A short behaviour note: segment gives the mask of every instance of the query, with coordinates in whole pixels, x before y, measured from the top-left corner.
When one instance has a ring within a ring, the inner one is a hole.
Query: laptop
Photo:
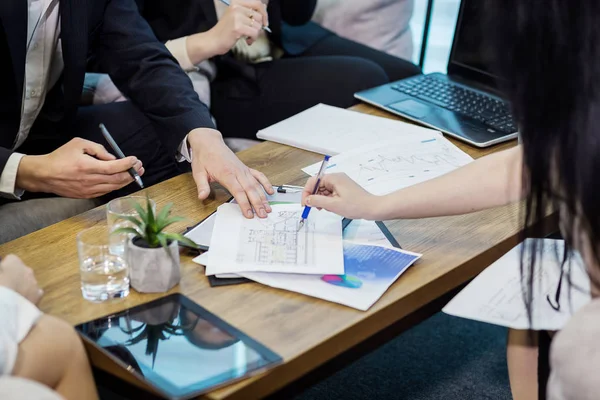
[[[516,138],[518,133],[510,113],[510,106],[498,89],[497,83],[501,80],[491,70],[492,55],[483,39],[484,22],[489,8],[480,0],[462,0],[446,74],[436,73],[413,77],[356,93],[355,98],[398,115],[443,132],[458,139],[477,147],[486,147]]]

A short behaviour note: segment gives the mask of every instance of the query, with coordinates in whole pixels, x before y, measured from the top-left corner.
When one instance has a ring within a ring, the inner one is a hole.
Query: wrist
[[[189,57],[193,64],[199,64],[199,63],[226,52],[222,52],[218,44],[219,43],[218,38],[214,37],[211,30],[188,36],[186,43],[186,47]]]
[[[393,200],[390,195],[384,195],[382,196],[373,196],[373,199],[370,199],[371,204],[373,204],[376,206],[370,207],[371,213],[369,220],[382,221],[394,219],[393,215]]]
[[[196,151],[201,149],[207,146],[211,143],[218,142],[223,143],[223,139],[221,133],[215,129],[205,128],[198,128],[189,132],[187,137],[188,145],[192,150]]]
[[[21,160],[17,171],[16,182],[16,187],[29,192],[38,192],[43,190],[41,184],[45,179],[43,175],[45,169],[42,162],[43,156],[24,156]]]

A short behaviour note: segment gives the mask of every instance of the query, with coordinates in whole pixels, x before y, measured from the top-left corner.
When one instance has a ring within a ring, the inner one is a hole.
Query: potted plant
[[[131,285],[136,291],[148,293],[159,292],[166,292],[180,282],[180,268],[178,242],[193,248],[198,248],[196,243],[180,234],[164,232],[165,228],[185,218],[169,216],[173,203],[168,204],[155,214],[148,198],[145,209],[136,203],[137,216],[122,216],[118,218],[128,221],[133,224],[133,227],[125,227],[115,230],[113,234],[130,234],[134,237],[127,244],[126,256],[129,267]]]

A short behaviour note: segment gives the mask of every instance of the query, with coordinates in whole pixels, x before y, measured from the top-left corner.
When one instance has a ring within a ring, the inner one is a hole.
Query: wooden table
[[[403,248],[424,254],[422,260],[408,271],[367,313],[299,294],[252,284],[211,288],[201,268],[192,262],[189,256],[182,256],[182,283],[171,291],[184,293],[198,303],[269,347],[284,358],[284,364],[269,372],[210,393],[208,399],[247,399],[263,397],[276,391],[390,326],[400,322],[433,301],[468,281],[515,245],[518,241],[520,204],[508,206],[463,216],[413,220],[390,221],[387,225]],[[63,318],[74,325],[157,298],[163,295],[143,295],[133,292],[124,300],[111,303],[93,304],[82,300],[75,237],[83,228],[98,224],[105,224],[105,209],[101,207],[1,246],[0,254],[16,253],[35,270],[36,277],[46,293],[39,306],[43,311]],[[250,166],[264,172],[274,184],[303,184],[306,178],[301,168],[320,160],[322,156],[286,146],[268,142],[239,153],[240,158]],[[190,219],[174,228],[180,231],[207,216],[230,196],[222,189],[217,188],[213,197],[203,202],[197,201],[195,183],[188,173],[145,190],[160,206],[174,201],[174,215],[181,215]],[[513,142],[483,150],[454,142],[474,158],[514,146]],[[396,117],[361,104],[355,110],[392,118]]]

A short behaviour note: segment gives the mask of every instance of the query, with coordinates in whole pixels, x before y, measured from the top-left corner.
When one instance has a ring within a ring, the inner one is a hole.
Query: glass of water
[[[125,254],[126,242],[129,238],[122,235],[111,235],[109,229],[104,226],[96,226],[80,232],[77,236],[77,242],[81,279],[81,288],[83,297],[87,300],[94,302],[100,302],[110,299],[126,297],[129,293],[129,273]],[[113,248],[124,249],[120,254],[113,252]]]
[[[126,197],[118,198],[107,203],[107,223],[110,233],[120,228],[130,227],[135,228],[134,224],[126,220],[120,219],[123,216],[137,216],[136,204],[141,206],[145,211],[147,206],[147,198],[140,196],[130,196]],[[124,254],[126,241],[121,245],[116,243],[113,248],[113,252],[119,254]],[[150,204],[153,212],[156,212],[156,205],[154,201],[150,199]],[[122,234],[120,235],[115,235],[128,239],[132,238],[133,234]]]

